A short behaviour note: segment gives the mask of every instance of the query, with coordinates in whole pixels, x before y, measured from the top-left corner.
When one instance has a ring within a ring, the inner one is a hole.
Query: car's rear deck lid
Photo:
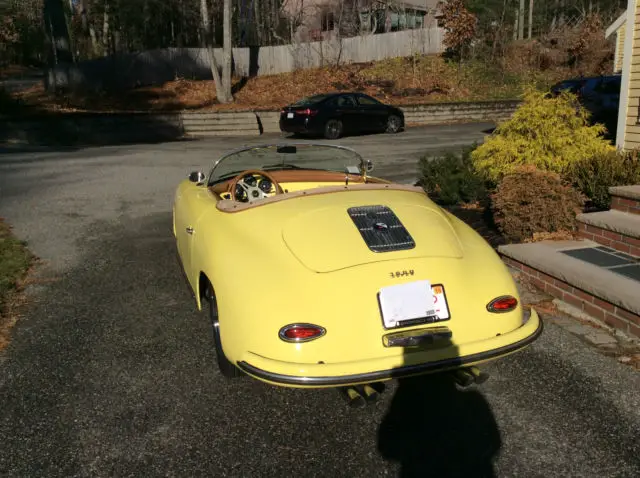
[[[336,206],[315,209],[294,217],[285,223],[283,230],[283,240],[294,256],[307,267],[317,272],[328,272],[364,264],[389,260],[398,260],[418,257],[462,258],[462,249],[457,236],[449,222],[439,209],[426,206],[402,203],[385,205],[377,204],[368,205]]]

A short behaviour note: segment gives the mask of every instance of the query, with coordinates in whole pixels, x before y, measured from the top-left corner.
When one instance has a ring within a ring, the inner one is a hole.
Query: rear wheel
[[[338,139],[342,135],[343,125],[341,121],[335,119],[331,119],[325,124],[324,133],[325,138],[330,139]]]
[[[243,375],[243,373],[232,363],[227,359],[222,348],[217,301],[211,284],[209,283],[205,292],[205,297],[209,305],[209,313],[213,330],[213,336],[215,345],[215,349],[218,367],[222,375],[228,378],[235,378]]]
[[[394,134],[400,131],[401,125],[401,120],[399,116],[395,115],[391,115],[388,117],[386,131],[388,133]]]

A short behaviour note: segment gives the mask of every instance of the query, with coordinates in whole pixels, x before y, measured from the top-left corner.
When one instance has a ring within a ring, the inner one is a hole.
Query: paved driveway
[[[312,391],[275,388],[246,378],[228,383],[216,371],[210,327],[206,315],[197,313],[174,257],[170,210],[173,187],[187,172],[209,162],[220,151],[243,143],[238,139],[213,139],[208,141],[80,150],[72,153],[0,154],[0,210],[44,262],[38,274],[52,280],[31,289],[31,304],[14,330],[11,344],[0,356],[0,476],[60,476],[399,476],[527,476],[640,477],[640,375],[600,354],[549,322],[542,337],[530,349],[486,367],[493,377],[478,389],[459,393],[445,375],[390,383],[381,401],[363,410],[348,409],[334,390]],[[394,137],[384,135],[340,140],[383,162],[378,169],[395,178],[409,178],[410,163],[422,150],[455,147],[481,138],[486,125],[422,128]]]

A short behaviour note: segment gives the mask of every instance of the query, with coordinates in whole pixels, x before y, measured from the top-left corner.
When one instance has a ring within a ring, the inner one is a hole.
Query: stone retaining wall
[[[22,118],[0,117],[0,142],[23,142],[31,144],[111,144],[123,142],[143,142],[166,141],[184,137],[213,136],[248,136],[279,132],[279,111],[209,112],[188,112],[162,113],[50,113]],[[517,100],[499,101],[445,103],[403,107],[406,122],[408,126],[484,121],[498,122],[509,118],[521,102]]]

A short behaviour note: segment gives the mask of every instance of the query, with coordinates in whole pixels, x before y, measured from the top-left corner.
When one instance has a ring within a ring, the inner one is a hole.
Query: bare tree
[[[223,7],[223,49],[222,82],[223,91],[221,96],[218,92],[216,94],[219,101],[223,103],[228,103],[233,101],[231,82],[232,60],[232,44],[231,40],[232,36],[231,17],[231,0],[224,0]]]
[[[82,0],[80,9],[81,19],[81,23],[82,29],[84,34],[89,36],[90,40],[92,54],[96,55],[98,51],[97,39],[95,30],[92,22],[89,21],[90,13],[89,8],[89,4],[88,0]]]
[[[105,0],[104,4],[103,23],[102,37],[103,51],[103,55],[106,56],[109,54],[109,38],[110,32],[109,28],[110,26],[109,22],[110,18],[110,6],[108,0]]]
[[[65,7],[61,0],[45,0],[43,8],[43,12],[45,21],[45,25],[50,35],[55,63],[71,63],[73,60],[70,38],[67,21],[65,14]]]
[[[534,0],[530,0],[529,2],[528,23],[528,39],[532,39],[532,30],[533,16],[533,12]]]
[[[230,0],[224,0],[223,9],[223,55],[222,76],[220,73],[216,59],[213,44],[213,34],[208,9],[207,0],[200,0],[201,28],[201,35],[204,46],[207,51],[210,63],[210,67],[216,90],[216,97],[220,103],[228,103],[233,101],[233,97],[231,93],[231,53]]]
[[[518,39],[521,40],[524,38],[524,30],[525,8],[525,0],[520,0],[520,4],[518,12]]]

